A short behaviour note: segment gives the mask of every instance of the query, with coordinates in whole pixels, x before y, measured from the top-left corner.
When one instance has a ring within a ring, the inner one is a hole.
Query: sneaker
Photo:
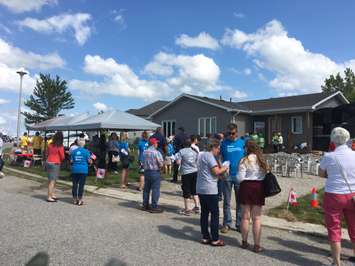
[[[161,213],[164,211],[162,209],[157,207],[158,208],[152,208],[148,211],[151,213]]]
[[[114,174],[118,174],[118,171],[114,171]]]
[[[182,215],[189,216],[193,213],[192,212],[191,210],[182,209],[179,213]]]
[[[3,172],[0,172],[0,178],[3,178],[5,175]]]
[[[199,207],[195,207],[191,210],[196,214],[199,214],[200,212],[200,208]]]
[[[150,211],[150,207],[148,206],[142,206],[141,209],[143,211]]]
[[[222,227],[220,231],[221,231],[221,233],[225,234],[229,232],[230,228],[228,225],[226,225]]]

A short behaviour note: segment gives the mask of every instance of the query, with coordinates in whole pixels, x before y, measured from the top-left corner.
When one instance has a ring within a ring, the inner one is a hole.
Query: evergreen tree
[[[324,81],[324,85],[322,85],[322,90],[327,93],[331,94],[337,91],[341,91],[347,99],[351,102],[355,102],[355,75],[353,71],[349,68],[347,68],[344,72],[344,79],[338,72],[336,76],[332,75]]]
[[[68,90],[66,81],[61,79],[57,75],[55,79],[51,79],[50,75],[40,74],[40,78],[36,81],[36,85],[34,89],[33,93],[27,101],[25,101],[24,105],[28,107],[34,112],[23,112],[27,124],[31,124],[40,122],[57,116],[59,112],[66,109],[70,109],[74,108],[74,100],[71,93]]]

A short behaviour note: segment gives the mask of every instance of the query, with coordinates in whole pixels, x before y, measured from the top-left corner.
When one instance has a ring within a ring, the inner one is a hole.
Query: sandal
[[[247,249],[249,246],[248,242],[243,240],[241,246],[242,249]]]
[[[254,245],[253,251],[256,253],[260,253],[261,252],[265,250],[261,247],[262,246],[257,245]]]
[[[76,205],[81,206],[85,203],[81,200],[77,202],[79,203]]]
[[[216,247],[220,247],[225,246],[225,242],[224,241],[220,239],[221,240],[213,241],[215,242],[210,242],[210,245]]]
[[[191,210],[187,210],[183,209],[179,212],[181,215],[189,216],[193,213],[192,212]]]
[[[47,203],[48,202],[52,203],[57,202],[56,200],[52,199],[47,199]]]
[[[201,244],[206,245],[210,244],[211,242],[211,240],[209,239],[202,239],[201,242]]]
[[[58,198],[54,196],[51,198],[54,199],[56,201],[58,201]]]

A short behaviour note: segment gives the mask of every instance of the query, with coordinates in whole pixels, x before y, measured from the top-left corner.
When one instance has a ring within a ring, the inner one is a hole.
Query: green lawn
[[[121,169],[119,168],[118,174],[110,173],[103,179],[96,180],[96,176],[88,176],[86,183],[88,185],[95,185],[99,187],[113,187],[118,188],[120,183],[121,173]],[[47,174],[41,166],[33,166],[29,168],[25,168],[21,166],[10,166],[16,169],[40,175],[47,178]],[[132,183],[137,182],[139,177],[138,170],[138,166],[136,162],[130,166],[128,178],[128,182]],[[64,180],[71,181],[71,174],[69,170],[60,170],[60,179]],[[171,177],[167,175],[163,174],[162,179],[169,180]]]
[[[299,206],[294,207],[290,206],[288,211],[286,208],[288,203],[285,203],[275,208],[271,209],[268,213],[269,216],[285,219],[289,221],[299,221],[304,222],[324,225],[324,214],[322,206],[323,198],[324,194],[324,190],[320,190],[318,194],[318,198],[320,207],[318,208],[312,208],[310,204],[311,198],[311,194],[308,194],[302,197],[298,198]],[[344,221],[342,227],[346,227]]]

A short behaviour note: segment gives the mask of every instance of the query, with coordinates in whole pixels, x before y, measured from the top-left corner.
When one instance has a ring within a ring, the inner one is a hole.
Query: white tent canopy
[[[39,123],[34,125],[26,125],[27,129],[30,130],[48,131],[63,130],[73,130],[72,126],[76,125],[78,122],[83,120],[89,117],[89,113],[83,113],[85,114],[81,114],[74,116],[61,116],[50,119]]]
[[[77,123],[73,128],[75,130],[93,130],[104,129],[119,130],[128,131],[149,130],[153,130],[160,126],[159,125],[134,115],[121,111],[117,110],[113,110],[89,117]]]
[[[50,131],[60,130],[67,131],[84,130],[88,131],[93,130],[107,129],[112,130],[133,131],[144,130],[153,130],[160,126],[159,125],[134,115],[118,110],[114,110],[91,116],[87,114],[81,114],[81,115],[65,117],[65,116],[58,117],[44,121],[34,125],[26,125],[27,129],[31,130]]]

